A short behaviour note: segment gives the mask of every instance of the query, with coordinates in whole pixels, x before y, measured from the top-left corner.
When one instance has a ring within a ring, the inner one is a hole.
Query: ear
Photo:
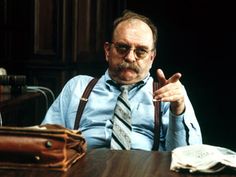
[[[108,61],[109,58],[110,46],[109,42],[105,42],[104,44],[104,48],[105,56],[106,61]]]
[[[151,59],[153,62],[156,56],[157,51],[155,49],[152,53],[151,58]]]

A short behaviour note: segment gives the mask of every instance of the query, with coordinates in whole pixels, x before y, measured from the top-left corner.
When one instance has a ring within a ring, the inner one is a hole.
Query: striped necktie
[[[128,91],[130,87],[131,86],[124,85],[120,87],[121,91],[121,93],[118,98],[114,112],[113,121],[113,126],[111,142],[111,149],[120,150],[124,150],[122,149],[129,150],[131,147],[131,137],[130,139],[132,129],[131,124],[131,111],[130,104],[128,98]]]

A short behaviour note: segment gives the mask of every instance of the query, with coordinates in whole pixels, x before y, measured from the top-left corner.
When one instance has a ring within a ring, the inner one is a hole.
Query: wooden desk
[[[97,149],[89,152],[82,158],[77,162],[66,172],[53,171],[45,170],[0,170],[0,176],[9,177],[73,177],[197,177],[231,177],[236,176],[236,174],[218,174],[220,173],[212,174],[200,174],[180,173],[174,172],[169,170],[171,160],[171,156],[170,152],[166,152],[162,153],[161,152],[133,151],[113,151],[105,149]]]

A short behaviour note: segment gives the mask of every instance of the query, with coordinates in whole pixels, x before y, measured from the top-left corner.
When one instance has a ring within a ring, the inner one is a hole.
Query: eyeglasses
[[[154,51],[152,50],[154,49],[150,50],[145,47],[143,47],[141,46],[136,48],[132,48],[130,45],[123,43],[112,43],[114,42],[110,43],[113,44],[118,54],[122,57],[126,56],[131,50],[133,50],[135,58],[138,59],[145,59],[150,52],[150,51]]]

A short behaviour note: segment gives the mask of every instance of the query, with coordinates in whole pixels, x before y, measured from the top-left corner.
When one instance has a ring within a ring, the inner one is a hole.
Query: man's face
[[[108,62],[109,66],[108,70],[111,78],[117,82],[123,84],[131,84],[136,83],[140,81],[146,77],[152,65],[153,61],[155,57],[155,52],[153,44],[153,37],[152,32],[149,26],[143,22],[139,20],[133,20],[131,21],[124,21],[119,24],[114,32],[113,37],[113,41],[110,43],[105,43],[104,47],[105,51],[106,59]]]

